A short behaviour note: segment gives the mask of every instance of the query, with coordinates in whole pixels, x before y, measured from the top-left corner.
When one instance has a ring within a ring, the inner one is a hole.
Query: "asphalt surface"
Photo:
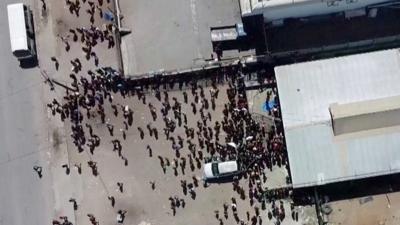
[[[48,176],[48,165],[47,160],[48,138],[45,107],[42,102],[43,84],[38,68],[22,69],[18,61],[11,53],[7,13],[7,4],[20,2],[22,0],[1,0],[0,5],[0,26],[1,30],[0,37],[0,63],[1,67],[0,78],[0,225],[11,225],[36,224],[50,224],[53,198],[51,176]],[[39,165],[43,167],[43,179],[39,178],[33,170],[33,165]],[[32,5],[33,0],[24,0],[22,2]]]

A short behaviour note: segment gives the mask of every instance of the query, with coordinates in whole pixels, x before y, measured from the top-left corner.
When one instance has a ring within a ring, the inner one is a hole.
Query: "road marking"
[[[192,17],[193,29],[194,35],[196,36],[197,42],[197,57],[199,58],[203,58],[201,54],[200,47],[200,42],[199,31],[197,19],[196,6],[196,0],[190,0],[191,13]]]

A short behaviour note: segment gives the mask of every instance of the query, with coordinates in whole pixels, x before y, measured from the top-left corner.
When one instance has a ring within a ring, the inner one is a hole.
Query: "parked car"
[[[232,161],[227,161],[223,162],[219,161],[215,161],[207,163],[204,166],[203,175],[203,179],[206,180],[228,177],[237,175],[240,171],[239,170],[238,164],[236,160]]]

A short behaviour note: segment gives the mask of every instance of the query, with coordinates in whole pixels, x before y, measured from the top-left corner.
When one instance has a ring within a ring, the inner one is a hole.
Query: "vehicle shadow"
[[[38,61],[37,57],[35,57],[31,59],[21,59],[20,62],[20,67],[24,69],[27,69],[36,67],[38,65]]]
[[[242,178],[242,173],[244,172],[239,172],[239,173],[231,175],[231,176],[216,178],[211,179],[207,179],[206,183],[218,183],[216,184],[222,183],[220,184],[225,183],[232,183],[234,181],[234,177],[237,176],[239,180]]]

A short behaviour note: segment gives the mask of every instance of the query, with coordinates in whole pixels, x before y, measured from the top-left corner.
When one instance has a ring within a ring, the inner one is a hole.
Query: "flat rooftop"
[[[285,135],[293,185],[295,188],[321,185],[336,182],[396,173],[400,172],[400,126],[394,126],[351,133],[338,136],[334,136],[329,108],[333,103],[343,104],[387,98],[400,95],[400,53],[398,49],[389,50],[309,62],[277,67],[275,69]]]
[[[200,1],[194,0],[183,1],[179,0],[160,1],[154,0],[136,0],[134,1],[120,1],[121,12],[125,17],[122,21],[122,26],[133,31],[132,33],[123,37],[121,46],[124,65],[125,74],[131,76],[168,71],[180,71],[200,67],[207,65],[207,60],[211,60],[212,46],[210,28],[214,27],[234,25],[241,22],[241,18],[240,9],[238,1],[226,0],[212,1],[214,0],[204,0]]]
[[[380,8],[375,18],[371,18],[367,16],[354,17],[350,19],[346,19],[344,14],[338,15],[339,14],[316,17],[311,20],[295,19],[286,20],[285,25],[274,27],[266,26],[266,36],[267,48],[272,54],[281,52],[296,51],[304,49],[321,48],[329,48],[329,46],[334,46],[343,45],[344,48],[348,43],[368,40],[372,40],[385,37],[400,36],[400,10],[396,9],[392,9]]]
[[[340,0],[239,0],[242,14],[244,16],[259,14],[263,14],[265,22],[269,22],[289,18],[302,18],[317,15],[325,15],[330,13],[334,13],[357,9],[364,8],[368,6],[374,5],[382,3],[386,4],[391,1],[397,1],[395,0],[359,0],[354,1],[346,0],[348,1]]]

